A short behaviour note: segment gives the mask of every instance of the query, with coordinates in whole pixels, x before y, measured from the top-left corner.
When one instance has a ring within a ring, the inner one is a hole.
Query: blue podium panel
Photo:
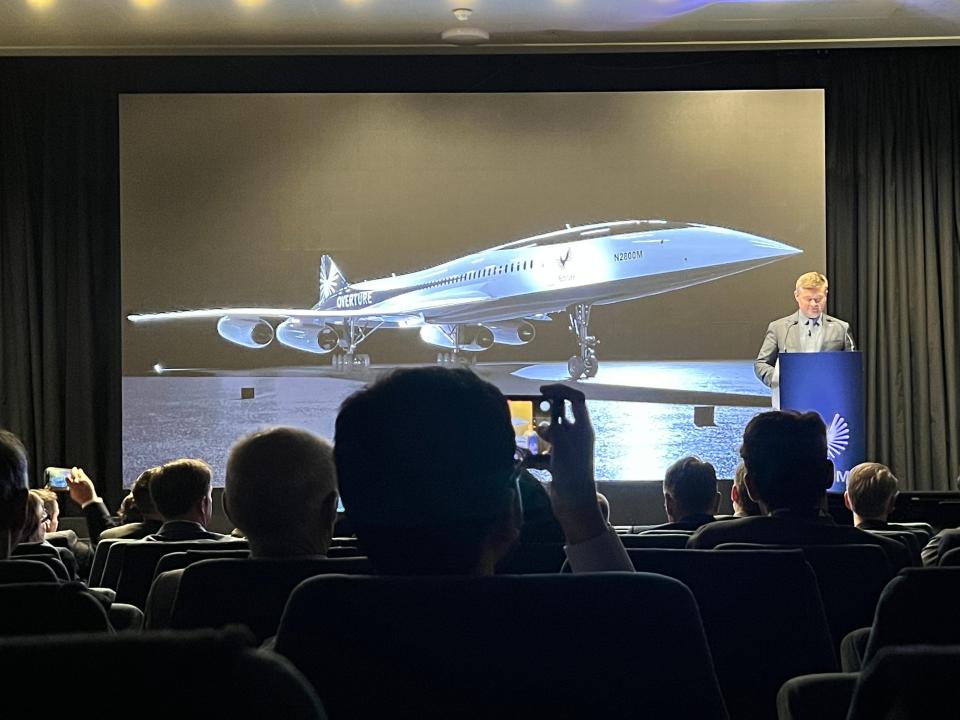
[[[823,419],[827,427],[828,455],[835,465],[835,480],[829,492],[843,492],[846,487],[846,479],[850,469],[865,460],[864,396],[861,352],[821,352],[817,353],[783,353],[779,354],[780,374],[779,396],[781,409],[791,409],[803,412],[816,411]]]

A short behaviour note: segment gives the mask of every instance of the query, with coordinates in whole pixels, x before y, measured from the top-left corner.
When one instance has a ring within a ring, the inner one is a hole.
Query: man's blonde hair
[[[816,271],[812,271],[803,274],[796,280],[795,291],[803,289],[821,289],[826,292],[828,288],[828,282],[826,277],[822,274]]]
[[[883,518],[887,515],[890,501],[897,493],[898,481],[887,466],[874,462],[860,463],[850,470],[847,480],[847,492],[852,511],[864,518],[875,519]]]

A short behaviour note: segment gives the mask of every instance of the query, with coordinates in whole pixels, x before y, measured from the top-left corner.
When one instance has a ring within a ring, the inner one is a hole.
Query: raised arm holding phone
[[[594,472],[594,450],[595,436],[587,408],[584,393],[570,386],[561,384],[548,384],[540,388],[543,395],[551,401],[551,421],[549,426],[538,428],[538,434],[552,444],[550,470],[552,478],[549,490],[554,512],[563,530],[567,541],[566,550],[571,567],[576,572],[612,570],[632,571],[633,567],[621,541],[604,518],[598,502]],[[567,402],[572,411],[569,419],[564,411]]]

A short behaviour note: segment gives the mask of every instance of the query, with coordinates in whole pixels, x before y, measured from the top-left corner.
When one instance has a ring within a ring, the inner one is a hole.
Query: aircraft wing
[[[350,319],[371,322],[394,322],[411,325],[423,322],[423,313],[454,306],[468,305],[488,299],[486,295],[460,296],[427,296],[412,298],[408,295],[390,298],[366,307],[351,309],[320,310],[316,309],[258,307],[239,307],[183,310],[152,313],[129,314],[126,318],[134,323],[199,319],[217,319],[227,316],[274,318],[317,319],[329,323],[338,324]]]

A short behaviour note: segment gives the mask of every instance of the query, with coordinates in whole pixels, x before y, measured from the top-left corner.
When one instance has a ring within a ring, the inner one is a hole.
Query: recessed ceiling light
[[[155,7],[160,4],[164,0],[129,0],[133,5],[142,9],[151,9]]]
[[[55,4],[56,0],[27,0],[27,4],[32,8],[36,10],[45,10],[51,7]]]
[[[242,7],[247,8],[257,8],[262,6],[266,4],[269,0],[235,0],[236,4]]]

